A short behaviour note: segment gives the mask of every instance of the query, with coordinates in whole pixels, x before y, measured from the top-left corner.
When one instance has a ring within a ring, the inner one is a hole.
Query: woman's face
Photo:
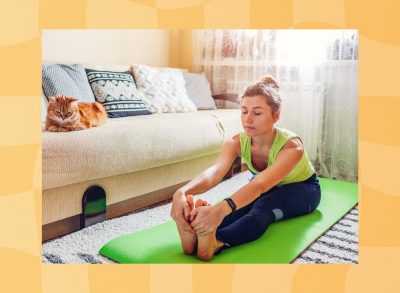
[[[275,122],[279,119],[279,112],[276,112],[273,117],[271,107],[267,103],[265,97],[261,96],[248,97],[244,96],[242,100],[241,109],[241,117],[242,125],[246,134],[251,137],[258,136],[267,133],[271,131]]]

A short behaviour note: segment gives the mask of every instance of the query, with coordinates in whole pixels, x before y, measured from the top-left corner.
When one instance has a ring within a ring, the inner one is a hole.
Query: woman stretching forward
[[[271,76],[265,76],[257,83],[248,87],[243,95],[241,103],[241,120],[244,131],[225,142],[219,158],[216,163],[174,193],[171,214],[176,223],[184,252],[188,254],[197,253],[198,258],[209,261],[220,249],[234,246],[254,240],[261,236],[272,222],[310,213],[316,209],[320,201],[320,186],[313,167],[299,137],[291,131],[275,126],[279,118],[281,102],[278,83]],[[248,168],[253,174],[253,179],[230,197],[211,207],[205,201],[198,200],[194,206],[193,197],[187,195],[206,192],[220,182],[231,166],[237,156],[241,156]]]

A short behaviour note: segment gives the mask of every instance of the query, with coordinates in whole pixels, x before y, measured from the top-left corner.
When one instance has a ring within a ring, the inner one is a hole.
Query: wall
[[[192,72],[193,70],[193,56],[194,58],[193,51],[192,30],[181,30],[180,39],[181,50],[180,53],[181,58],[180,61],[180,66],[187,69]]]
[[[170,66],[170,30],[43,30],[42,47],[42,59],[48,61],[85,63],[94,64],[121,64],[130,65],[135,63],[139,63],[154,66]]]
[[[170,35],[170,66],[173,67],[184,68],[192,72],[193,70],[193,55],[192,34],[192,30],[171,30]]]

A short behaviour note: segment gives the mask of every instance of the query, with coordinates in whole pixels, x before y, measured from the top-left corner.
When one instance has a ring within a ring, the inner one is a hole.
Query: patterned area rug
[[[358,264],[358,206],[356,206],[324,234],[321,236],[304,251],[293,263],[297,264],[306,263],[320,264],[337,263],[349,263]]]
[[[171,220],[170,216],[171,202],[167,201],[154,206],[146,208],[125,216],[103,222],[59,238],[43,243],[42,248],[42,263],[49,263],[57,264],[70,263],[89,263],[93,264],[114,263],[113,261],[98,254],[99,249],[106,243],[115,237],[149,228]],[[355,207],[346,215],[306,249],[293,263],[358,263],[358,207]],[[211,202],[217,202],[235,191],[248,182],[251,175],[249,171],[237,175],[230,179],[221,183],[208,192],[198,196]]]

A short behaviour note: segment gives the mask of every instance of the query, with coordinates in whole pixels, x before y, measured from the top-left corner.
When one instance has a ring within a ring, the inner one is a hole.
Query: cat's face
[[[79,120],[79,115],[78,100],[72,97],[67,97],[63,95],[57,95],[59,96],[50,97],[47,112],[48,117],[55,121],[61,123],[74,122]]]

